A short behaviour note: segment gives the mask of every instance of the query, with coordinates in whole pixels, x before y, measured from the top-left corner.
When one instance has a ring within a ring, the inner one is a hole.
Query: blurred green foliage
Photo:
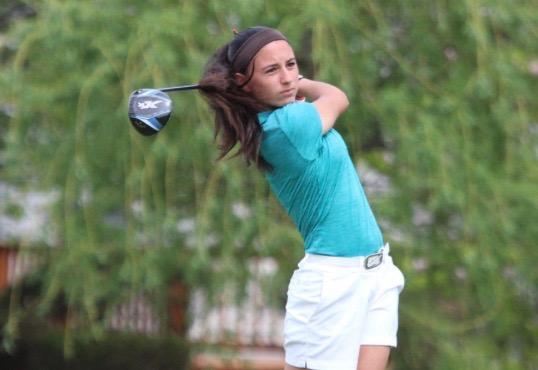
[[[70,314],[66,336],[74,335],[79,327],[89,328],[99,338],[109,310],[133,291],[149,292],[162,304],[165,293],[162,287],[179,276],[192,286],[215,292],[231,281],[240,285],[249,278],[248,259],[264,255],[279,260],[279,272],[266,288],[275,305],[281,307],[289,274],[303,253],[300,236],[273,197],[262,175],[237,160],[216,163],[211,112],[197,92],[171,93],[175,111],[166,129],[156,137],[140,137],[130,126],[126,114],[127,98],[133,89],[197,83],[206,60],[215,49],[232,38],[231,30],[261,24],[282,29],[294,46],[303,75],[340,85],[353,103],[337,126],[349,145],[353,157],[390,177],[391,190],[369,196],[396,259],[408,279],[402,296],[399,348],[393,355],[394,369],[525,369],[538,368],[538,253],[535,244],[538,239],[538,113],[538,8],[531,0],[417,1],[360,1],[158,0],[150,1],[29,0],[21,2],[35,17],[11,19],[0,49],[0,113],[2,162],[0,179],[19,187],[60,191],[60,201],[55,205],[54,221],[61,243],[40,249],[48,262],[39,306],[43,313],[60,294],[66,297]],[[12,324],[7,332],[16,335]]]
[[[79,333],[73,343],[73,354],[69,357],[64,356],[64,333],[59,329],[35,320],[31,322],[25,322],[22,329],[23,333],[22,338],[17,341],[17,349],[12,356],[0,350],[0,361],[3,370],[37,369],[42,370],[93,370],[97,369],[108,370],[126,369],[139,370],[176,370],[189,369],[189,344],[182,338],[170,335],[148,336],[143,334],[125,333],[112,333],[96,341],[85,333]]]

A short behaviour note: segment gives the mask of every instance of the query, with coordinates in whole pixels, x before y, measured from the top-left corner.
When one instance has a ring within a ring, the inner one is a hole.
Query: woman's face
[[[273,107],[281,107],[294,101],[298,90],[298,68],[294,53],[288,42],[283,40],[277,40],[269,43],[262,48],[251,61],[247,75],[254,69],[251,79],[244,88],[247,92],[252,93],[257,99]],[[236,76],[237,83],[240,84],[247,80],[246,76],[238,73]]]

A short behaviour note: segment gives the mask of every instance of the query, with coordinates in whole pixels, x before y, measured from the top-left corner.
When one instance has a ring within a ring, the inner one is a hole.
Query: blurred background
[[[294,46],[302,75],[338,85],[346,92],[352,104],[336,126],[346,141],[393,256],[407,278],[401,297],[399,347],[391,353],[390,369],[538,369],[538,62],[538,8],[533,0],[400,1],[346,0],[321,1],[195,0],[1,0],[0,5],[0,365],[1,369],[281,369],[282,322],[288,279],[303,253],[301,237],[277,202],[261,174],[238,159],[217,162],[211,112],[197,91],[170,93],[175,109],[167,126],[158,136],[142,137],[132,129],[126,114],[128,97],[135,88],[197,84],[209,55],[233,37],[232,30],[260,24],[280,29]]]

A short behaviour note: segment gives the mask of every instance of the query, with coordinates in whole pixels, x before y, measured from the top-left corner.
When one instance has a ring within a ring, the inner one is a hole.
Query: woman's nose
[[[291,82],[293,77],[292,78],[293,73],[294,72],[290,71],[284,69],[281,75],[281,82],[286,84]]]

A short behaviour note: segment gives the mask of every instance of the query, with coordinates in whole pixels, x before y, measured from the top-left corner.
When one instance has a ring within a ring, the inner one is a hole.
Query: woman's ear
[[[234,78],[235,76],[235,81],[238,86],[242,86],[242,89],[247,92],[250,92],[250,87],[249,89],[248,85],[243,86],[243,84],[247,81],[247,77],[244,75],[240,73],[235,73]]]

